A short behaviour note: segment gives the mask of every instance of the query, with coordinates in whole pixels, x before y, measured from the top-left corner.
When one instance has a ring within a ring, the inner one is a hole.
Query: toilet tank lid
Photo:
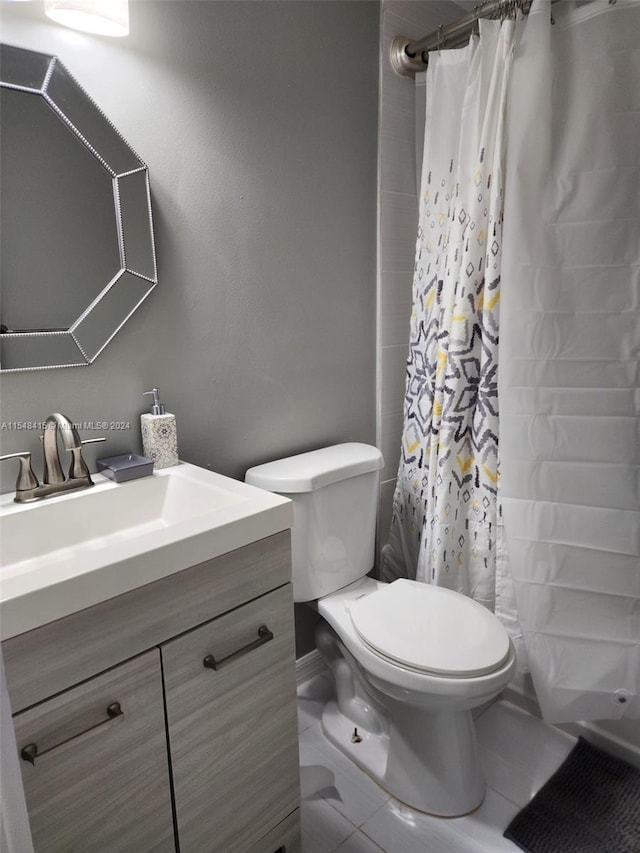
[[[379,470],[383,464],[383,456],[378,448],[362,443],[351,442],[331,446],[274,461],[251,468],[246,472],[245,482],[272,492],[283,494],[309,492],[354,476]]]

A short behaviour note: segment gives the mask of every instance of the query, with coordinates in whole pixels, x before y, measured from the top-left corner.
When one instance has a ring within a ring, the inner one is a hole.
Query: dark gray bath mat
[[[640,770],[608,754],[580,738],[562,765],[533,798],[514,818],[504,833],[506,837],[527,853],[640,853]]]

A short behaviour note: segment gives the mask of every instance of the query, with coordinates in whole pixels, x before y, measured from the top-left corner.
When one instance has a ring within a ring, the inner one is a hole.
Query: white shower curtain
[[[514,60],[510,94],[504,240],[500,359],[500,421],[501,489],[505,526],[519,614],[535,689],[547,721],[640,717],[640,3],[627,0],[554,4],[552,26],[547,0],[534,4]]]
[[[465,49],[431,53],[426,78],[426,120],[402,447],[389,541],[383,550],[382,578],[406,576],[462,591],[496,611],[515,641],[521,669],[529,665],[543,713],[548,722],[640,717],[640,0],[597,0],[581,3],[535,0],[526,21],[480,22],[480,35]]]
[[[426,120],[407,378],[401,463],[399,468],[390,541],[383,551],[383,575],[388,581],[403,575],[463,592],[493,610],[495,603],[497,452],[497,359],[501,268],[505,105],[515,27],[514,21],[480,21],[480,34],[463,49],[431,53],[426,78]]]

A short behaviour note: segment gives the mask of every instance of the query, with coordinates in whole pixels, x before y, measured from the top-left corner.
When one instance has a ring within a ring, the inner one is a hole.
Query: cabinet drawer
[[[299,787],[292,595],[289,584],[161,646],[179,844],[181,853],[243,853],[299,806]]]
[[[3,642],[2,646],[8,689],[14,714],[108,668],[139,654],[243,603],[266,593],[291,580],[290,533],[285,531],[167,577]],[[46,665],[43,665],[43,649],[47,649]]]
[[[13,717],[31,829],[36,853],[155,853],[175,851],[162,694],[162,684],[159,651],[155,649]]]

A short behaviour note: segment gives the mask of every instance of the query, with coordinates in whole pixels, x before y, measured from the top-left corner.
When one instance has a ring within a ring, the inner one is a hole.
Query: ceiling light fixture
[[[117,37],[127,36],[129,32],[129,19],[128,0],[44,0],[45,14],[55,22],[71,28],[95,34]]]

